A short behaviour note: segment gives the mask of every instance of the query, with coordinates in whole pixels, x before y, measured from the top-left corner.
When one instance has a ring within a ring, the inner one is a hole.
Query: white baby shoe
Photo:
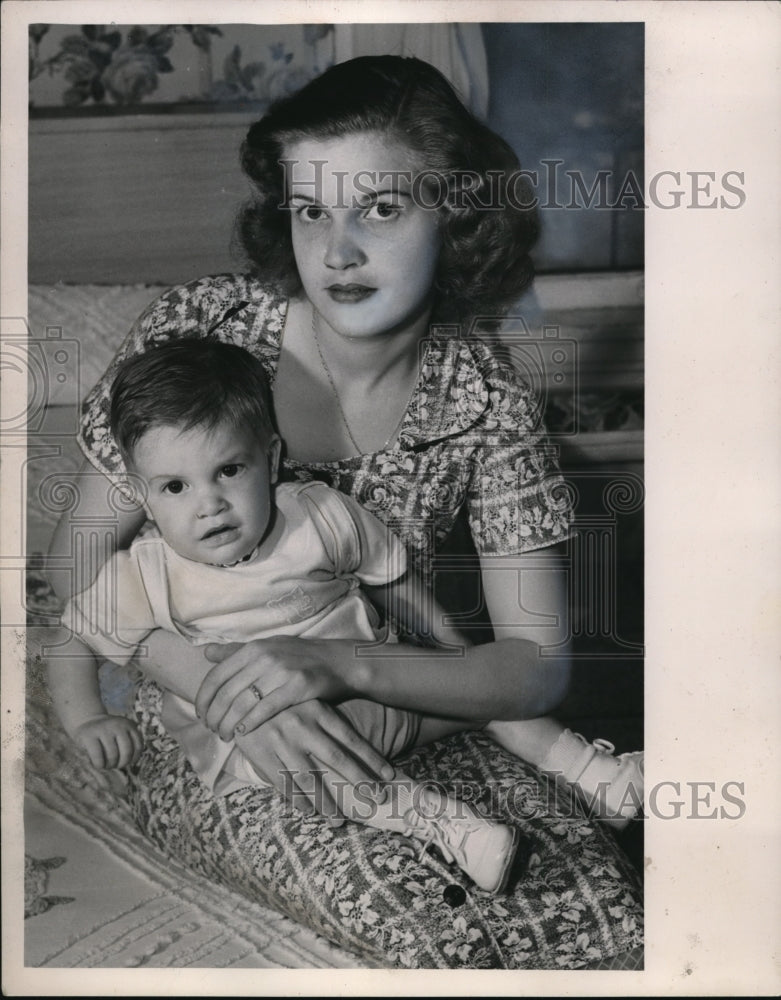
[[[520,839],[519,831],[515,828],[486,818],[468,803],[451,798],[424,786],[418,786],[418,792],[403,812],[404,834],[422,842],[421,854],[432,844],[436,846],[448,862],[455,862],[472,880],[477,886],[491,893],[500,893],[506,888]]]
[[[642,812],[644,785],[644,752],[635,752],[614,756],[615,747],[607,741],[598,739],[590,743],[580,734],[565,729],[540,766],[541,771],[555,778],[556,782],[571,787],[594,817],[617,829],[622,829]]]

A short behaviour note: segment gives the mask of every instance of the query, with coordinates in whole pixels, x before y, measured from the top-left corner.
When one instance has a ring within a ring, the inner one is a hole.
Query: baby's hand
[[[139,731],[135,723],[121,716],[101,715],[89,719],[79,725],[73,735],[74,741],[86,751],[94,767],[105,769],[126,767],[136,760],[142,749],[142,743]]]

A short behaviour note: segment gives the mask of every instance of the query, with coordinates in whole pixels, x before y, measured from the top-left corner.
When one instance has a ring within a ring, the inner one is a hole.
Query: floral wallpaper
[[[176,106],[229,106],[246,105],[262,107],[275,98],[294,91],[334,62],[333,24],[291,25],[158,25],[150,26],[62,25],[32,24],[29,30],[29,101],[33,114],[72,112],[168,110]]]

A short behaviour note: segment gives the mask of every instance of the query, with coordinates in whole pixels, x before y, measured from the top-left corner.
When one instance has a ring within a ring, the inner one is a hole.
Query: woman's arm
[[[354,698],[363,698],[419,712],[471,720],[535,718],[552,710],[564,697],[569,682],[568,625],[566,609],[566,572],[556,553],[548,549],[519,556],[487,557],[480,560],[484,598],[494,626],[495,641],[477,647],[451,641],[445,648],[423,648],[400,644],[371,645],[348,640],[281,637],[249,643],[232,655],[209,646],[209,655],[222,660],[205,679],[195,703],[207,725],[227,739],[239,722],[247,730],[263,723],[288,706],[315,698],[336,702]],[[246,700],[238,697],[254,684],[263,696],[245,715]],[[434,623],[434,631],[442,632],[439,621]]]
[[[523,719],[545,715],[558,705],[567,691],[570,671],[568,639],[567,576],[559,555],[550,548],[516,556],[483,557],[480,562],[483,596],[493,626],[494,642],[476,646],[462,643],[458,650],[404,650],[410,654],[402,658],[361,656],[351,672],[356,697],[370,698],[400,707],[460,718],[477,719]],[[443,612],[439,609],[434,627],[435,635],[453,640],[440,624]]]

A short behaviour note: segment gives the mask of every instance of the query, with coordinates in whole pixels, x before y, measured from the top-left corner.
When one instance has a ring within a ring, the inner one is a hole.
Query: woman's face
[[[380,133],[362,133],[324,140],[300,140],[285,148],[287,182],[290,199],[293,250],[303,287],[316,312],[331,328],[343,336],[360,338],[406,329],[428,314],[441,244],[437,210],[424,207],[432,198],[415,183],[414,153]]]

